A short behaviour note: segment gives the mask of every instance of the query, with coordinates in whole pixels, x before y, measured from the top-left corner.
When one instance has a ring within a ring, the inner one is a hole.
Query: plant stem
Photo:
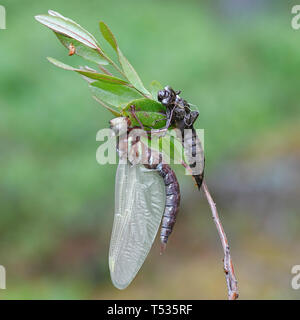
[[[99,64],[98,66],[101,71],[110,76],[113,76],[113,74],[111,73],[105,68]]]
[[[100,49],[97,45],[97,48],[96,48],[100,55],[110,63],[116,70],[117,71],[123,76],[126,78],[126,76],[122,70],[106,55],[101,49],[101,47]]]
[[[237,281],[235,275],[229,247],[227,238],[219,217],[217,210],[216,205],[209,191],[205,181],[202,182],[202,188],[209,204],[211,209],[213,219],[215,223],[222,245],[224,254],[224,271],[227,284],[228,292],[228,300],[236,300],[238,297],[238,292]]]
[[[228,300],[235,300],[239,297],[238,291],[237,282],[234,271],[233,263],[231,258],[229,246],[227,238],[221,222],[217,210],[216,205],[210,193],[206,184],[204,179],[201,187],[206,197],[210,207],[212,214],[213,219],[215,223],[222,245],[224,254],[224,258],[223,260],[224,266],[224,270],[228,291]],[[192,171],[190,167],[182,160],[181,163],[189,172],[192,176]]]

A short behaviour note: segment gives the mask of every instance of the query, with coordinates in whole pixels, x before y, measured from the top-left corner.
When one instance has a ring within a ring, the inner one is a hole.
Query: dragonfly
[[[140,141],[128,138],[128,132],[133,129],[128,117],[118,117],[110,121],[110,125],[118,139],[117,150],[121,161],[118,166],[116,175],[115,196],[115,212],[109,252],[109,266],[112,282],[118,289],[125,289],[133,280],[143,264],[153,244],[160,225],[161,225],[160,239],[161,243],[161,253],[165,250],[167,242],[175,224],[180,202],[180,190],[178,181],[175,173],[168,164],[163,162],[162,156],[159,152],[151,150]],[[174,123],[182,132],[188,128],[193,128],[193,124],[198,117],[198,113],[191,111],[186,101],[179,98],[179,93],[168,86],[158,92],[158,99],[166,108],[166,127],[157,131],[163,132]],[[199,155],[203,156],[203,151],[199,142],[193,134],[188,140],[188,146],[195,152],[200,150]],[[194,177],[200,189],[203,176],[203,171]],[[142,154],[143,162],[136,164],[133,157]],[[138,118],[134,112],[134,108],[130,108],[138,122]],[[204,163],[201,163],[203,169]]]

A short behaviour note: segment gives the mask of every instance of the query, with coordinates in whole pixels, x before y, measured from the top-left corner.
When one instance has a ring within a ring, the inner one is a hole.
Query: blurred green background
[[[99,143],[95,139],[98,130],[107,126],[111,116],[92,99],[86,84],[78,75],[55,68],[46,59],[47,55],[73,65],[79,65],[79,57],[69,57],[52,32],[34,20],[34,15],[46,13],[49,8],[73,19],[99,38],[98,21],[103,19],[114,32],[123,51],[141,76],[146,86],[154,79],[182,90],[182,97],[199,106],[198,128],[205,128],[206,179],[217,204],[229,239],[242,299],[299,299],[300,292],[291,288],[291,267],[300,263],[299,203],[300,193],[300,111],[299,107],[300,61],[300,32],[291,28],[291,9],[294,1],[184,1],[147,1],[139,0],[113,1],[3,0],[7,13],[7,29],[0,32],[0,264],[5,266],[7,274],[7,290],[0,290],[0,299],[47,299],[226,299],[226,287],[222,266],[222,249],[205,198],[196,190],[190,177],[179,174],[182,193],[181,208],[176,226],[165,254],[160,257],[158,238],[135,281],[125,290],[120,291],[111,285],[108,268],[108,250],[114,210],[114,180],[116,165],[97,165],[95,154]]]

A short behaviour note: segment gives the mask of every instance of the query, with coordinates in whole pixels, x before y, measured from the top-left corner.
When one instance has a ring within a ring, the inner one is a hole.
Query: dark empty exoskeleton
[[[191,110],[189,103],[178,95],[182,92],[180,91],[175,91],[169,86],[166,87],[158,92],[158,101],[162,103],[166,108],[166,113],[167,121],[166,128],[172,125],[179,129],[181,133],[182,143],[184,147],[185,155],[188,161],[188,164],[191,169],[199,190],[202,184],[204,173],[204,165],[205,161],[203,149],[200,141],[197,135],[193,125],[200,114],[196,111]]]
[[[169,86],[167,86],[163,90],[158,91],[158,101],[162,103],[166,108],[167,123],[167,127],[174,123],[176,127],[180,129],[181,131],[185,129],[191,128],[199,115],[198,111],[191,111],[190,106],[186,100],[182,99],[179,95],[182,91],[175,91]]]

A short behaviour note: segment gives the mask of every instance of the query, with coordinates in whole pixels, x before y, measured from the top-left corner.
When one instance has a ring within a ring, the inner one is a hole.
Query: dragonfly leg
[[[137,121],[143,130],[144,130],[144,127],[137,115],[136,113],[136,109],[135,105],[131,105],[130,108],[130,112],[132,115]]]
[[[154,125],[158,122],[162,121],[163,120],[167,119],[167,117],[165,116],[159,119],[156,119],[153,124]],[[152,127],[150,127],[150,129],[155,129]]]
[[[167,122],[165,127],[161,129],[157,129],[151,130],[151,135],[152,135],[159,138],[165,136],[169,127],[170,127],[173,115],[174,107],[170,112],[170,109],[167,109],[167,115],[166,113]]]
[[[198,117],[199,116],[199,112],[197,111],[192,111],[183,119],[184,121],[184,125],[185,123],[186,128],[191,128]]]
[[[171,124],[172,119],[173,117],[173,113],[175,108],[174,108],[170,111],[171,110],[167,109],[167,118],[168,119],[166,125],[166,129],[168,129]]]
[[[164,129],[155,129],[151,130],[151,137],[153,137],[158,138],[163,137],[165,136],[167,132],[167,128],[162,128]]]

